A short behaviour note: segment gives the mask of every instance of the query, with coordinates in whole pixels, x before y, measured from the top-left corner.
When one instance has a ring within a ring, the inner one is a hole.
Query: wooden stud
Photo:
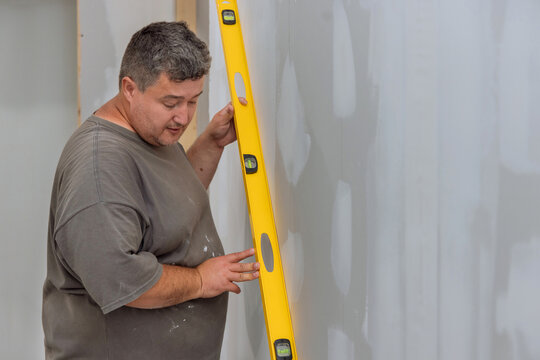
[[[180,20],[186,21],[192,31],[196,32],[196,17],[197,13],[196,8],[196,0],[176,0],[176,18],[179,22]]]

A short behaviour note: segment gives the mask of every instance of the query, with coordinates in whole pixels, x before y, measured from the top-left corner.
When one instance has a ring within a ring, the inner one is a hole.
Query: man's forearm
[[[203,133],[187,151],[187,156],[199,179],[205,188],[207,189],[215,173],[224,148],[217,145],[208,134]]]
[[[154,286],[132,302],[126,305],[132,307],[146,309],[152,309],[166,307],[174,305],[200,297],[202,289],[202,281],[197,269],[168,265],[163,265],[163,271],[160,280]]]
[[[215,115],[208,125],[205,130],[197,139],[187,152],[188,158],[197,175],[204,186],[208,187],[214,175],[225,146],[237,140],[234,124],[234,109],[231,103],[229,103]],[[244,98],[239,98],[241,104],[248,104]]]

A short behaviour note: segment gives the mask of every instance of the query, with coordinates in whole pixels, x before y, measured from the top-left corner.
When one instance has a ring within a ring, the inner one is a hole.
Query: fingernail
[[[260,263],[255,263],[254,265],[254,269],[259,269],[260,267]]]
[[[259,276],[259,272],[258,271],[253,273],[253,277],[255,278]]]

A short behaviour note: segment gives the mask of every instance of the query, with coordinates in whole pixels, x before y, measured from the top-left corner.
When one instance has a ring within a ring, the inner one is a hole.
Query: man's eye
[[[171,109],[172,109],[177,105],[175,104],[164,104],[165,107]]]
[[[197,103],[197,101],[189,101],[188,104],[191,105],[196,105]]]

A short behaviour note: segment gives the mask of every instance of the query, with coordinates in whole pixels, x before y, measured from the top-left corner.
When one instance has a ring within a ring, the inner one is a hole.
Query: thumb
[[[230,122],[230,121],[233,117],[234,113],[234,109],[231,103],[229,103],[223,108],[215,114],[212,120],[214,122],[217,124],[224,124]]]
[[[241,290],[239,286],[233,283],[232,284],[232,285],[229,289],[229,291],[234,293],[236,294],[240,294],[241,292]]]
[[[225,116],[229,116],[233,114],[234,112],[234,108],[231,102],[230,101],[227,105],[218,112],[218,115]]]

